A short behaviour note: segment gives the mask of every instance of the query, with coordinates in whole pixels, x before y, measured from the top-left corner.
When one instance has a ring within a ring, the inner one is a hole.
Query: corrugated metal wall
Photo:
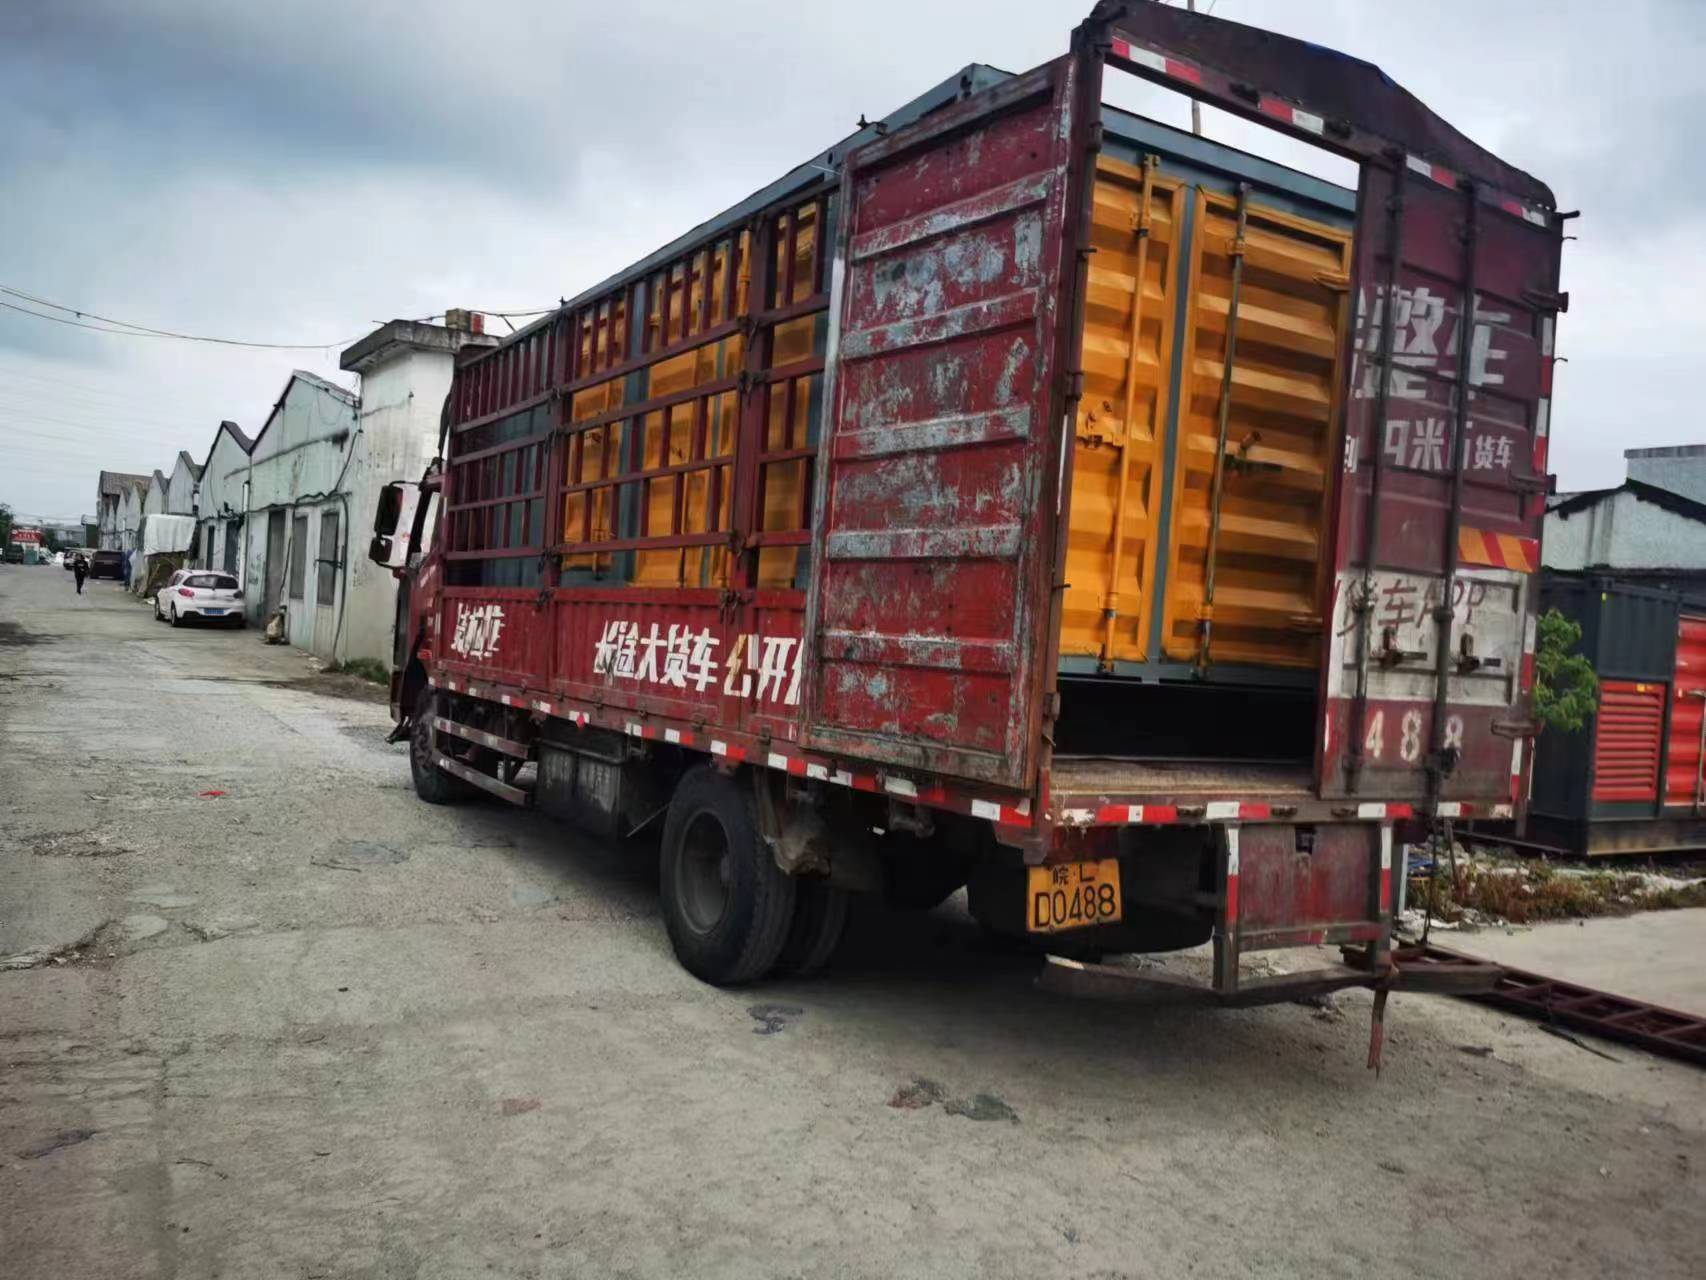
[[[1594,749],[1591,795],[1594,803],[1647,803],[1655,800],[1657,796],[1668,686],[1662,683],[1606,680],[1602,681]]]

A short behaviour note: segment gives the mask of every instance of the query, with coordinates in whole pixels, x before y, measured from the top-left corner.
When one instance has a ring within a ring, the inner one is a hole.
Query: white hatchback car
[[[229,622],[240,628],[245,624],[243,594],[235,577],[227,573],[191,569],[176,571],[154,597],[154,612],[157,620],[168,620],[177,627],[193,615],[196,619]]]

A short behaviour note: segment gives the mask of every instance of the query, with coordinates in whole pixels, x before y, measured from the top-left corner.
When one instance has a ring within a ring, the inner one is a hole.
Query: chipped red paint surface
[[[1070,198],[1083,158],[1073,156],[1072,118],[1079,63],[1069,56],[850,156],[842,182],[843,242],[837,258],[840,307],[829,435],[821,462],[802,738],[812,747],[1014,788],[1029,788],[1037,765],[1036,707],[1047,663],[1048,553],[1053,544],[1061,383],[1058,377]]]

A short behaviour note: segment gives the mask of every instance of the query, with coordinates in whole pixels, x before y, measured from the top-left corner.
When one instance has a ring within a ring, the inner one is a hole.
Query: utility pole
[[[1194,97],[1191,100],[1191,110],[1192,132],[1194,136],[1201,136],[1202,132],[1201,123],[1201,106],[1199,100]],[[1197,10],[1196,0],[1187,0],[1188,11],[1194,14]]]

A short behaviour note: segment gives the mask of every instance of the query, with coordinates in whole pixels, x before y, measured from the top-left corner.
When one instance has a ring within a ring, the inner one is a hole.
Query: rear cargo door
[[[1322,795],[1508,802],[1516,793],[1526,741],[1523,709],[1542,516],[1554,318],[1564,301],[1557,291],[1562,226],[1551,189],[1472,142],[1373,65],[1323,47],[1170,6],[1132,3],[1100,6],[1074,41],[1107,49],[1108,63],[1359,163],[1358,201],[1349,286],[1353,314],[1336,437],[1343,449],[1329,508],[1333,546],[1321,670],[1324,703],[1316,763]]]
[[[1431,761],[1444,773],[1438,795],[1463,800],[1511,799],[1524,752],[1524,659],[1531,643],[1540,544],[1560,232],[1556,218],[1432,164],[1410,159],[1401,165],[1363,164],[1352,288],[1356,311],[1341,484],[1321,777],[1324,795],[1424,796]],[[1443,634],[1435,611],[1448,595],[1451,618]]]
[[[1065,396],[1062,339],[1071,326],[1069,296],[1076,265],[1066,247],[1087,147],[1073,147],[1078,66],[1064,58],[949,108],[848,156],[842,182],[843,230],[835,261],[829,424],[819,463],[802,734],[807,745],[821,750],[1007,786],[1025,786],[1034,775],[1041,647],[1046,646]]]

